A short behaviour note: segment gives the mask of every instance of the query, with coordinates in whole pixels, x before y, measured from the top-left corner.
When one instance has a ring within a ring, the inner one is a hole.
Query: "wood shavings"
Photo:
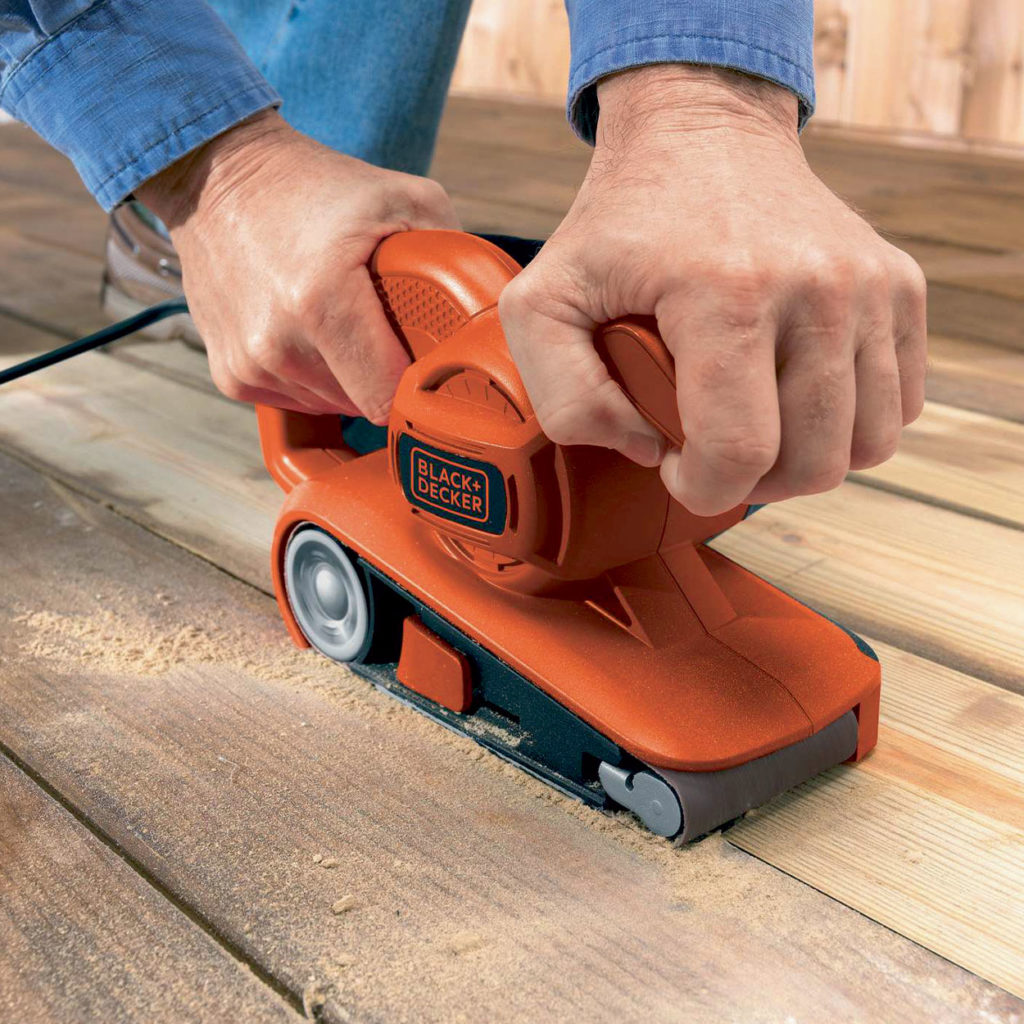
[[[334,902],[331,907],[331,912],[335,915],[341,915],[349,912],[359,906],[359,901],[354,895],[346,894]]]

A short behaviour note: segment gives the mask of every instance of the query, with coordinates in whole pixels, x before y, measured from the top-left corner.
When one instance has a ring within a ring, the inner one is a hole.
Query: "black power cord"
[[[103,346],[171,316],[189,312],[184,296],[179,296],[151,306],[132,316],[89,335],[0,371],[0,385],[4,384],[80,354]],[[505,235],[482,234],[479,236],[493,243],[510,255],[523,267],[536,256],[544,242]]]
[[[0,385],[4,384],[77,355],[103,346],[171,316],[188,312],[186,300],[181,296],[151,306],[130,317],[102,329],[92,334],[27,360],[7,369],[0,370]]]

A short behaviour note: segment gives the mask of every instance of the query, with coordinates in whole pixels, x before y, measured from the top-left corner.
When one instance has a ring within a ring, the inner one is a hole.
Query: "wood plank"
[[[63,337],[79,337],[109,323],[109,317],[100,309],[100,287],[102,268],[99,258],[30,238],[12,229],[0,228],[0,264],[5,269],[0,284],[0,311],[46,325]]]
[[[929,339],[929,373],[927,381],[927,394],[930,399],[960,408],[983,412],[1017,422],[1024,422],[1024,355],[1019,351],[982,343],[932,334]]]
[[[1010,1018],[1023,1004],[715,838],[680,849],[640,831],[626,816],[610,817],[585,809],[379,693],[338,666],[289,647],[271,599],[7,459],[0,459],[0,531],[19,542],[0,544],[0,609],[11,626],[0,635],[0,739],[213,928],[328,1020],[595,1020],[709,1021],[814,1019],[971,1022],[983,1008]],[[355,897],[353,910],[335,916],[330,908],[343,894]]]
[[[749,520],[715,539],[713,546],[777,586],[848,627],[1019,692],[1024,692],[1024,573],[1024,532],[849,482],[834,491],[765,507]]]
[[[6,387],[1,398],[0,437],[8,438],[19,455],[41,466],[63,464],[62,478],[99,500],[113,503],[122,513],[263,588],[269,588],[268,548],[281,495],[261,463],[254,415],[251,407],[219,399],[190,385],[145,372],[104,353],[87,354]],[[19,444],[33,431],[41,431],[40,446]],[[3,357],[6,364],[18,361],[19,357]]]
[[[787,794],[728,832],[730,842],[762,858],[1011,991],[1024,993],[1024,776],[1024,699],[879,643],[884,676],[880,740],[876,752],[856,770],[841,767]]]
[[[868,470],[851,473],[851,479],[997,522],[1024,528],[1024,425],[987,415],[928,401],[920,418],[904,430],[898,454],[886,463]]]
[[[174,906],[4,757],[0,760],[0,1018],[20,1024],[78,1021],[130,1022],[242,1020],[285,1024],[303,1019],[277,994]]]
[[[0,181],[29,188],[59,198],[90,201],[82,182],[70,161],[60,153],[47,145],[29,128],[21,124],[9,124],[0,133]]]

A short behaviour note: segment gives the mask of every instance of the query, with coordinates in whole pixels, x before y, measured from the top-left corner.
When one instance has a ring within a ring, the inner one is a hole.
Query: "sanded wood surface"
[[[0,638],[0,737],[231,947],[276,978],[308,1011],[323,1002],[328,1019],[539,1019],[766,1020],[1023,1020],[1021,1003],[823,897],[819,889],[1018,995],[1024,868],[1021,808],[1024,602],[1021,441],[1024,385],[1020,265],[1001,209],[1024,194],[1024,178],[1005,161],[808,137],[810,160],[850,198],[903,231],[924,258],[941,318],[926,411],[894,462],[826,495],[768,508],[715,543],[789,592],[879,641],[886,682],[880,750],[858,769],[839,768],[722,836],[681,851],[642,835],[628,821],[583,810],[387,701],[347,674],[287,648],[268,589],[267,546],[280,497],[261,466],[251,412],[214,394],[202,356],[177,344],[129,342],[18,384],[0,394],[0,447],[52,480],[46,492],[34,472],[7,467],[0,495],[8,503],[0,557],[0,615],[18,620]],[[105,321],[95,304],[104,225],[58,160],[31,161],[38,147],[15,126],[0,132],[0,362],[7,363]],[[586,150],[568,136],[556,112],[460,101],[447,115],[436,167],[470,226],[545,235],[556,223],[585,167]],[[927,188],[942,211],[921,203],[906,224],[900,197]],[[728,845],[737,844],[812,885],[807,888]],[[331,903],[351,894],[359,908],[331,914]]]
[[[876,644],[885,673],[878,749],[856,771],[838,768],[784,796],[737,825],[729,834],[730,841],[796,876],[814,879],[815,886],[1010,990],[1024,994],[1024,892],[1022,886],[1024,824],[1024,699],[884,644]]]
[[[0,739],[222,936],[330,1020],[429,1021],[812,1020],[971,1021],[982,1010],[1024,1020],[1023,1004],[715,838],[678,849],[640,830],[626,815],[611,818],[584,808],[398,704],[336,665],[288,647],[272,600],[99,507],[0,457],[0,521],[20,542],[0,546],[0,574],[15,585],[0,592],[0,615],[11,625],[0,637],[0,654],[7,666],[0,709]],[[347,896],[352,908],[336,915],[331,908]]]
[[[102,1021],[106,1024],[140,1021],[169,1024],[239,1020],[285,1024],[303,1019],[285,1000],[195,924],[0,753],[0,1020],[20,1024]]]

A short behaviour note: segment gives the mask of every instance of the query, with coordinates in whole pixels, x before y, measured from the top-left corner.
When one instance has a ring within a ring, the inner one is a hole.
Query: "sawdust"
[[[71,671],[86,661],[96,670],[118,674],[158,676],[188,665],[226,666],[246,672],[262,681],[311,687],[337,705],[388,718],[394,727],[430,735],[431,739],[477,761],[490,772],[506,778],[538,800],[558,805],[596,830],[614,836],[642,854],[671,849],[671,845],[645,831],[628,812],[605,814],[561,793],[484,749],[470,737],[449,730],[381,693],[364,679],[311,651],[294,648],[289,643],[257,644],[249,633],[212,624],[203,626],[182,618],[176,622],[165,594],[158,594],[155,617],[142,607],[104,595],[107,607],[99,611],[79,614],[23,610],[13,618],[30,632],[20,645],[26,654]],[[326,868],[336,867],[340,861],[321,852],[313,855],[313,863]]]
[[[296,649],[286,642],[257,644],[249,633],[210,622],[202,627],[184,616],[196,613],[188,605],[179,613],[168,594],[159,593],[150,609],[118,594],[104,595],[105,608],[89,613],[65,613],[24,609],[14,618],[28,632],[21,645],[26,654],[72,671],[86,660],[96,670],[118,674],[158,676],[188,665],[230,666],[263,681],[310,687],[341,707],[358,707],[360,714],[388,718],[388,727],[417,732],[480,763],[483,769],[508,780],[536,801],[555,805],[590,828],[624,845],[640,856],[658,861],[673,880],[673,891],[679,899],[693,883],[693,864],[700,860],[702,877],[716,884],[702,884],[702,891],[719,893],[723,902],[751,896],[735,890],[735,870],[720,863],[722,856],[709,853],[713,847],[701,843],[688,858],[680,858],[672,844],[649,833],[627,812],[601,812],[561,793],[482,748],[471,738],[450,730],[387,697],[363,679],[311,651]],[[313,863],[325,869],[337,868],[339,859],[321,852],[313,855]]]
[[[25,612],[16,616],[14,621],[28,626],[35,634],[23,647],[24,652],[34,657],[54,661],[85,660],[101,670],[129,671],[146,676],[161,675],[177,664],[190,661],[212,661],[217,657],[216,640],[199,627],[190,623],[180,624],[170,632],[140,630],[134,625],[128,626],[122,617],[108,609],[89,615],[64,615],[49,611]]]
[[[263,681],[310,687],[340,707],[357,707],[361,715],[388,718],[388,727],[428,735],[430,739],[480,763],[482,769],[508,780],[528,797],[552,805],[647,860],[657,862],[670,881],[673,899],[687,902],[699,877],[703,906],[754,899],[758,883],[754,874],[735,872],[735,857],[746,858],[716,836],[690,847],[683,858],[674,845],[649,833],[629,812],[602,812],[563,794],[481,747],[472,738],[452,731],[381,693],[365,680],[311,651],[296,649],[286,642],[256,644],[249,633],[211,623],[201,627],[183,617],[196,611],[187,606],[176,616],[169,595],[161,593],[150,610],[116,594],[105,596],[105,609],[79,614],[24,610],[14,619],[28,631],[21,648],[29,655],[72,671],[85,660],[96,669],[112,673],[157,676],[191,664],[230,666]],[[339,858],[320,852],[311,857],[314,864],[325,869],[337,869]],[[342,914],[352,907],[333,911]]]
[[[487,938],[479,933],[470,931],[458,931],[449,938],[445,944],[446,948],[454,955],[461,956],[480,949],[488,944]]]
[[[359,900],[353,894],[347,894],[335,901],[331,906],[331,912],[336,915],[344,914],[356,909],[359,905]]]

